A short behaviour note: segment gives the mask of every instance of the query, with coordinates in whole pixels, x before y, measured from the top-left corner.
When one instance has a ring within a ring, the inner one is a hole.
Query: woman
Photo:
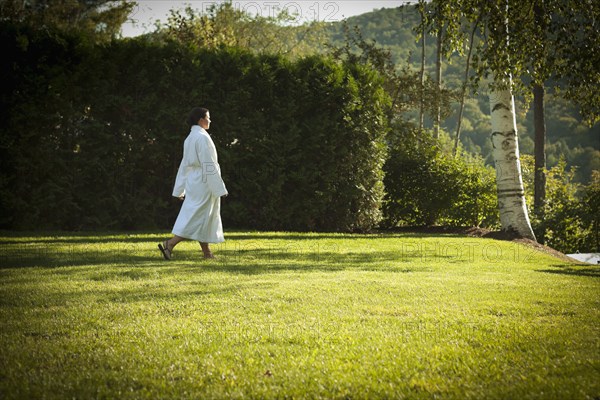
[[[220,198],[229,194],[221,177],[215,146],[207,131],[211,123],[209,110],[202,108],[193,108],[188,118],[188,122],[191,126],[191,130],[184,143],[183,157],[177,175],[173,192],[173,196],[184,200],[172,232],[175,235],[158,246],[166,260],[170,260],[175,246],[184,239],[199,241],[205,258],[214,258],[208,243],[220,243],[224,241],[222,225],[220,214]]]

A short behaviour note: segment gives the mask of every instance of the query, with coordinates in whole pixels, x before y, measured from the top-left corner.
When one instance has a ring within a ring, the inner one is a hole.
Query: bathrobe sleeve
[[[185,185],[186,175],[187,169],[184,164],[186,159],[182,159],[178,170],[172,195],[175,197],[180,197],[185,195]]]
[[[199,157],[202,163],[203,175],[203,181],[207,183],[209,189],[212,195],[216,197],[220,197],[229,194],[222,179],[220,167],[218,163],[218,159],[216,149],[210,136],[203,136],[203,140],[199,140],[196,144]]]

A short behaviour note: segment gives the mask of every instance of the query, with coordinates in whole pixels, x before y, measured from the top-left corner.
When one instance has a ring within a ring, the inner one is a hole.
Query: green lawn
[[[395,234],[368,235],[226,232],[227,243],[212,247],[218,260],[202,261],[198,243],[186,242],[177,247],[174,260],[165,262],[155,246],[166,234],[56,234],[21,236],[8,232],[0,236],[0,399],[103,398],[110,399],[311,398],[599,399],[600,395],[600,268],[568,263],[519,244],[453,235]]]

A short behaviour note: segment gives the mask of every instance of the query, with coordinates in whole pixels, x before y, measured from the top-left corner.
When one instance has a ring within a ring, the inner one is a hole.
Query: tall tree
[[[501,223],[503,230],[525,238],[536,240],[532,229],[525,201],[525,195],[522,176],[519,154],[518,138],[515,115],[514,98],[509,86],[504,88],[491,86],[489,97],[490,101],[492,133],[491,138],[493,149],[493,157],[495,165],[498,201]]]
[[[539,89],[549,80],[560,83],[563,96],[576,102],[581,108],[582,114],[592,123],[600,117],[600,95],[596,88],[600,78],[600,55],[595,44],[600,41],[600,2],[591,0],[450,0],[447,2],[454,11],[452,17],[445,14],[445,18],[476,20],[481,17],[482,40],[473,61],[478,79],[492,75],[493,82],[490,88],[492,115],[492,142],[498,155],[493,158],[498,162],[504,157],[513,160],[509,165],[497,165],[498,179],[506,179],[513,184],[513,188],[500,188],[500,180],[498,191],[503,230],[513,230],[522,236],[533,238],[527,213],[522,195],[518,150],[517,132],[513,114],[514,106],[510,91],[515,90],[520,93],[529,95],[534,87],[538,86],[538,105],[541,98]],[[511,129],[505,124],[500,124],[500,119],[493,115],[498,113],[515,128]],[[513,200],[505,198],[509,193]],[[508,222],[516,219],[517,223]]]
[[[421,61],[420,74],[421,92],[419,114],[419,128],[421,131],[424,127],[425,101],[425,62],[426,40],[426,4],[424,0],[419,0],[418,9],[420,14],[421,20],[421,27],[420,31],[421,39]]]
[[[442,83],[442,70],[444,59],[449,59],[452,53],[462,53],[462,44],[464,41],[465,32],[461,26],[461,20],[454,18],[457,12],[451,8],[451,3],[441,0],[432,0],[427,3],[421,2],[417,6],[421,15],[421,23],[418,29],[423,37],[429,34],[435,37],[436,48],[435,51],[436,56],[435,75],[435,91],[436,97],[431,107],[434,130],[434,137],[439,140],[440,134],[440,126],[442,121],[443,107],[443,101],[448,98],[448,94],[452,97],[459,96],[455,93],[449,93]],[[424,59],[422,59],[422,71],[424,71]],[[422,53],[424,58],[424,46]]]
[[[440,132],[441,114],[441,105],[440,100],[442,89],[442,63],[443,51],[442,47],[443,45],[444,27],[439,25],[436,37],[436,82],[436,92],[437,92],[435,108],[434,135],[435,139],[439,139]]]
[[[598,118],[599,98],[595,90],[591,90],[590,83],[596,81],[596,86],[600,79],[598,52],[594,50],[594,44],[600,40],[600,8],[597,2],[582,0],[569,1],[563,0],[532,0],[532,12],[524,13],[527,19],[519,23],[517,27],[531,33],[528,41],[522,43],[530,57],[525,66],[532,71],[531,88],[533,95],[535,149],[534,178],[534,213],[539,221],[544,221],[546,205],[546,130],[544,100],[547,85],[549,81],[564,87],[564,96],[574,101],[580,105],[587,119],[591,123]],[[541,244],[545,241],[545,223],[540,223],[537,231]]]
[[[38,28],[51,27],[66,30],[81,30],[91,33],[97,40],[109,40],[116,37],[120,34],[121,27],[125,22],[137,3],[131,0],[73,0],[69,1],[59,0],[1,0],[0,5],[0,19],[10,20],[14,22],[23,22],[28,23]]]
[[[435,23],[441,27],[444,21],[456,21],[467,20],[475,23],[482,19],[481,26],[487,39],[481,58],[477,58],[480,76],[492,74],[492,80],[489,85],[489,92],[491,115],[493,157],[496,169],[498,203],[502,230],[524,238],[535,239],[526,207],[519,155],[518,135],[516,123],[514,100],[512,90],[513,85],[511,75],[512,67],[510,55],[502,50],[509,44],[508,0],[498,0],[491,2],[480,0],[455,0],[444,2],[447,12],[434,13],[434,18],[443,19]],[[440,0],[434,0],[434,6]]]
[[[456,156],[458,149],[460,138],[464,108],[469,79],[470,70],[472,53],[473,53],[475,34],[478,28],[480,19],[479,18],[473,23],[472,27],[467,45],[468,45],[468,49],[465,70],[465,74],[463,82],[461,89],[460,97],[459,112],[457,124],[457,128],[455,137],[455,141],[453,150],[453,154]]]
[[[534,213],[538,220],[544,220],[544,206],[546,195],[546,129],[544,104],[545,86],[544,82],[533,82],[533,103],[534,125],[534,161]],[[544,36],[546,22],[544,18],[544,13],[543,6],[544,0],[537,0],[534,5],[534,19],[536,28],[541,31],[538,35]],[[545,224],[541,224],[541,229],[538,233],[538,239],[540,243],[545,243]],[[538,66],[548,55],[544,55],[533,55],[534,65],[537,60]],[[543,45],[542,51],[548,51]],[[542,44],[546,41],[542,39]]]
[[[545,89],[543,84],[535,84],[533,88],[533,103],[534,125],[534,156],[535,160],[534,189],[534,212],[539,221],[544,219],[544,208],[546,196],[546,130],[544,101]],[[540,243],[544,243],[545,237],[545,233],[543,229],[538,233],[538,239]]]
[[[535,236],[530,222],[525,200],[525,196],[519,154],[518,138],[514,100],[511,90],[512,86],[512,75],[510,70],[494,71],[494,84],[490,86],[490,99],[492,134],[493,156],[496,168],[498,199],[501,223],[503,230],[515,233],[519,236],[535,240]],[[503,38],[508,46],[510,42],[509,19],[509,0],[504,5],[500,4],[495,10],[500,18],[494,22],[504,24],[504,26],[490,26],[490,31],[494,30],[498,32],[497,43],[502,44]],[[511,65],[510,54],[505,59]]]
[[[507,15],[511,39],[507,44],[505,52],[512,61],[514,74],[520,77],[516,89],[528,96],[533,95],[534,128],[535,144],[534,213],[539,221],[544,221],[546,169],[545,147],[546,143],[546,128],[544,112],[544,100],[547,82],[552,82],[555,87],[563,86],[565,96],[580,104],[589,121],[597,118],[598,98],[594,91],[588,91],[590,81],[600,82],[597,51],[593,51],[594,44],[600,39],[598,21],[600,17],[598,2],[591,2],[587,0],[531,0],[524,2],[508,0],[509,8]],[[545,224],[540,223],[538,233],[539,239],[543,244],[545,235],[544,228]],[[589,64],[596,61],[595,68]],[[592,105],[586,111],[586,105]]]
[[[172,9],[167,24],[160,27],[159,32],[170,38],[195,48],[218,48],[222,46],[232,46],[245,48],[257,53],[273,53],[296,57],[312,53],[316,45],[322,42],[325,24],[320,22],[315,22],[301,26],[290,26],[290,22],[294,21],[294,16],[289,14],[285,8],[276,15],[265,17],[258,15],[252,16],[246,11],[237,9],[230,1],[218,4],[213,4],[205,10],[199,11],[188,6],[181,10]]]

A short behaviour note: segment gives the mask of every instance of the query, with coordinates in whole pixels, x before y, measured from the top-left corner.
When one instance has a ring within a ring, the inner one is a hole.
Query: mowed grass
[[[177,247],[174,261],[164,261],[156,246],[167,234],[67,234],[24,236],[6,233],[0,237],[0,399],[93,399],[327,398],[572,399],[597,399],[600,395],[600,267],[572,264],[516,243],[449,235],[399,234],[366,235],[226,232],[226,243],[212,247],[218,260],[202,260],[198,243],[186,242]]]

